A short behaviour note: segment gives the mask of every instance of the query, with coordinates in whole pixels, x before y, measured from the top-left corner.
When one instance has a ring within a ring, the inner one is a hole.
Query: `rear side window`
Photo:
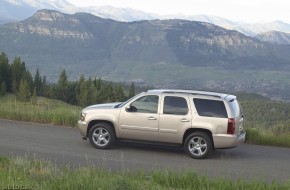
[[[196,109],[198,113],[198,115],[208,117],[213,117],[226,118],[228,117],[227,114],[225,106],[223,101],[212,100],[204,99],[200,99],[196,98],[194,99],[193,99]]]
[[[164,104],[163,113],[166,114],[182,115],[186,115],[188,112],[188,107],[186,99],[185,99],[182,97],[166,96],[164,99]]]

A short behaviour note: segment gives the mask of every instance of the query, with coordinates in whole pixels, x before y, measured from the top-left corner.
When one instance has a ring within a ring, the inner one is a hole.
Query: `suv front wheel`
[[[88,136],[91,144],[96,148],[100,149],[104,149],[108,148],[114,144],[115,140],[115,135],[114,131],[110,125],[106,123],[98,123],[90,129],[89,134]]]
[[[187,154],[193,158],[198,159],[202,159],[208,157],[211,153],[213,149],[213,144],[211,139],[208,134],[207,134],[203,132],[194,132],[187,136],[186,140],[185,138],[184,147]]]

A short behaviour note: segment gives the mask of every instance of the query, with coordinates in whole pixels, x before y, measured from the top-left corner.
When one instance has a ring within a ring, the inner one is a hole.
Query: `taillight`
[[[227,134],[235,134],[235,119],[234,118],[230,118],[229,117],[228,122]]]

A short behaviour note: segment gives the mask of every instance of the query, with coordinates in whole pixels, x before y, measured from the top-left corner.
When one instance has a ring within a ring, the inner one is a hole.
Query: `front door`
[[[154,141],[158,141],[158,127],[159,117],[158,110],[159,100],[159,96],[155,95],[145,95],[132,102],[129,106],[123,108],[120,113],[120,118],[119,122],[120,130],[120,138],[132,139],[143,140]]]

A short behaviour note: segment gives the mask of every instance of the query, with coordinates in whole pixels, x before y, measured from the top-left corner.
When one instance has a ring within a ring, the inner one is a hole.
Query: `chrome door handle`
[[[180,119],[181,122],[189,122],[189,120],[185,118]]]
[[[157,118],[152,116],[150,116],[149,115],[148,120],[157,120]]]

